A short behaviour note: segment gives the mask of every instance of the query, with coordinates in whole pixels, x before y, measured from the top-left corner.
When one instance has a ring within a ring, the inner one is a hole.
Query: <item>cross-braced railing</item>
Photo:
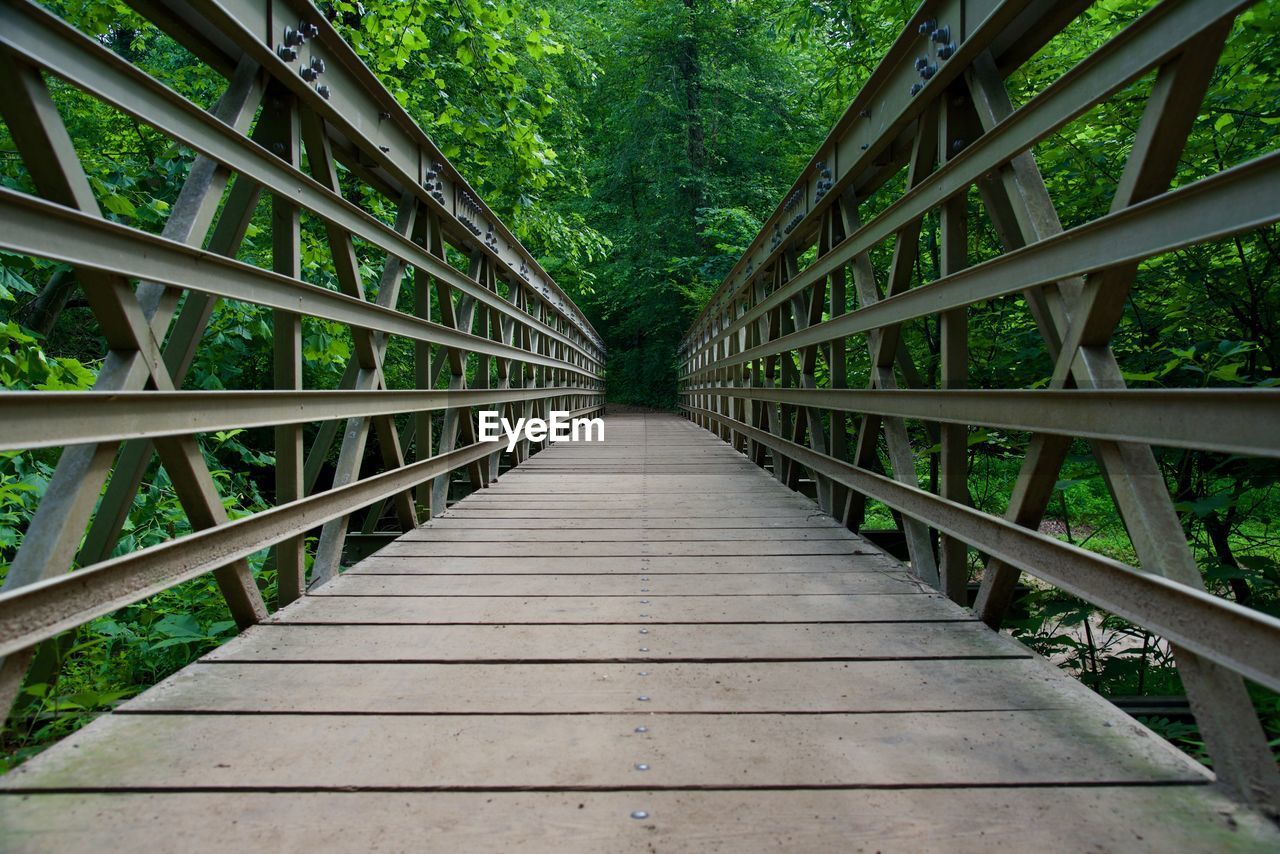
[[[64,448],[0,592],[0,702],[7,711],[37,642],[203,573],[213,573],[237,623],[246,627],[267,615],[247,557],[272,547],[281,605],[336,575],[353,515],[367,509],[363,529],[370,532],[388,507],[396,530],[408,530],[447,502],[452,474],[465,470],[472,489],[498,476],[501,444],[478,441],[474,408],[501,409],[508,417],[545,417],[552,409],[585,414],[600,407],[603,345],[590,324],[315,9],[300,0],[138,0],[136,10],[225,80],[225,93],[207,112],[33,2],[0,2],[0,109],[35,193],[0,188],[0,250],[69,264],[109,347],[91,392],[0,392],[0,448]],[[159,236],[105,218],[49,87],[55,78],[194,151],[182,187]],[[269,308],[273,388],[250,391],[182,391],[211,319],[226,301]],[[216,430],[274,428],[275,507],[230,521],[197,437]],[[158,545],[111,557],[142,481],[157,454],[194,532]],[[337,390],[304,389],[302,327],[308,317],[349,327],[352,355]],[[322,222],[336,291],[305,282],[299,226],[303,214]],[[236,259],[261,199],[270,202],[270,270]],[[412,346],[412,386],[396,389],[383,368],[394,340]],[[370,213],[370,198],[395,211],[393,224]],[[306,534],[321,529],[308,576]],[[538,448],[525,439],[513,450],[516,463]],[[365,461],[371,430],[381,459]],[[307,423],[320,424],[308,448],[302,431]],[[369,257],[381,258],[381,269],[367,273]]]
[[[1241,677],[1280,690],[1280,620],[1208,594],[1151,445],[1280,458],[1280,392],[1258,389],[1128,390],[1110,343],[1142,260],[1237,234],[1280,221],[1280,154],[1273,152],[1168,191],[1233,21],[1251,3],[1222,0],[1164,0],[1015,109],[1005,82],[1091,4],[1000,0],[927,0],[690,330],[680,348],[683,411],[794,487],[812,481],[823,508],[858,530],[871,500],[887,506],[899,519],[915,573],[964,605],[970,552],[984,565],[975,606],[978,616],[999,628],[1022,571],[1155,633],[1169,642],[1219,779],[1239,795],[1274,808],[1280,795],[1274,759]],[[1065,231],[1031,149],[1074,120],[1150,73],[1155,77],[1108,212]],[[1131,540],[1138,566],[1130,566],[1037,531],[1075,439],[1087,439]],[[1032,317],[1052,373],[1045,389],[969,389],[970,309],[1016,294]],[[970,424],[1031,435],[1004,517],[975,510],[969,494],[966,456]],[[908,329],[927,318],[937,331],[937,366],[928,384],[903,339]],[[968,239],[976,228],[993,228],[1005,251],[978,263]],[[923,239],[936,240],[939,275],[913,288]],[[867,349],[867,388],[848,388],[852,346]],[[918,470],[934,454],[936,489],[922,489]]]

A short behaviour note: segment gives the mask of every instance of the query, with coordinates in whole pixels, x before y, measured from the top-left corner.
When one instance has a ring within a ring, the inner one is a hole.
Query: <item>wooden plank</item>
[[[730,521],[767,519],[796,523],[808,520],[826,521],[827,517],[815,508],[772,508],[753,505],[733,509],[689,507],[686,514],[683,508],[673,508],[665,504],[640,506],[633,502],[605,506],[597,502],[580,501],[569,504],[530,501],[519,503],[507,502],[479,505],[456,504],[450,507],[446,517],[481,518],[571,519],[576,520],[654,519],[669,517],[672,512],[679,512],[682,517],[701,520],[715,518],[726,519]]]
[[[535,491],[492,493],[486,490],[469,496],[451,507],[470,509],[484,507],[508,506],[562,508],[625,507],[683,515],[685,510],[696,511],[701,515],[731,514],[740,511],[767,511],[770,515],[789,513],[804,518],[823,512],[815,506],[802,503],[806,500],[798,496],[793,500],[777,495],[765,495],[756,500],[746,495],[702,500],[688,494],[649,492],[582,492],[560,491],[553,493]]]
[[[572,851],[648,854],[652,852],[865,851],[987,853],[994,851],[1174,851],[1198,854],[1277,850],[1280,836],[1273,825],[1206,786],[1160,786],[951,789],[748,791],[511,792],[370,793],[366,792],[129,793],[22,796],[0,794],[0,824],[6,828],[6,848],[14,854],[101,854],[106,838],[116,850],[238,852],[267,849],[284,852],[349,851],[514,851],[559,854]],[[648,814],[643,821],[629,817],[639,809]]]
[[[644,517],[629,516],[613,519],[596,519],[564,515],[552,522],[517,515],[513,513],[494,518],[494,514],[481,511],[454,509],[433,519],[418,530],[507,531],[556,529],[563,530],[583,529],[616,531],[622,536],[639,529],[662,532],[690,529],[705,531],[733,530],[822,529],[851,532],[834,525],[833,521],[824,516],[810,518],[788,517],[783,518],[767,517],[740,519],[721,517]]]
[[[634,625],[318,625],[262,624],[246,631],[206,656],[209,661],[344,661],[463,662],[832,660],[991,657],[1028,657],[1030,653],[975,622],[846,624],[669,625],[640,637]]]
[[[801,556],[810,555],[852,555],[860,553],[857,541],[837,540],[789,540],[751,541],[736,544],[716,541],[616,542],[552,542],[538,543],[504,542],[424,542],[401,539],[381,549],[378,554],[388,556],[511,556],[534,557],[590,556],[603,557],[628,556],[682,556],[769,555]]]
[[[942,786],[1197,782],[1210,780],[1208,772],[1161,740],[1148,736],[1117,709],[1106,720],[1074,710],[796,715],[750,714],[485,715],[395,716],[289,715],[106,715],[0,779],[0,790],[145,788],[529,788],[888,786]]]
[[[566,497],[597,495],[624,500],[639,497],[669,497],[673,499],[692,498],[687,489],[693,476],[697,478],[697,483],[707,489],[706,496],[712,502],[745,502],[757,500],[781,504],[788,503],[787,495],[774,492],[768,483],[752,478],[748,480],[737,476],[722,476],[706,473],[689,473],[682,465],[666,477],[671,479],[661,484],[649,481],[665,476],[648,472],[629,475],[603,469],[599,472],[567,471],[561,474],[539,476],[521,480],[503,478],[479,495],[470,495],[466,498],[495,500],[509,496]],[[616,477],[621,481],[611,486],[608,481]],[[798,493],[794,499],[805,500]]]
[[[786,555],[739,555],[728,557],[699,556],[696,560],[680,556],[640,556],[601,558],[588,556],[546,557],[456,557],[387,555],[385,549],[348,570],[347,575],[367,573],[424,574],[442,573],[453,574],[598,574],[605,572],[654,576],[692,574],[824,572],[888,572],[902,574],[904,570],[898,561],[876,552],[856,552],[852,555],[807,555],[802,561]]]
[[[830,594],[807,595],[665,596],[661,580],[633,581],[635,597],[550,596],[460,597],[368,596],[309,596],[267,619],[271,622],[368,623],[481,623],[504,624],[610,623],[637,624],[633,631],[660,637],[663,623],[790,623],[973,620],[973,615],[936,593],[884,594],[870,596]],[[639,603],[646,593],[655,597],[647,604]]]
[[[400,543],[429,543],[470,542],[486,543],[603,542],[693,542],[698,541],[736,543],[762,541],[793,542],[799,540],[815,542],[838,541],[862,543],[861,539],[847,530],[831,527],[782,527],[763,530],[750,528],[721,528],[704,530],[689,528],[663,530],[658,528],[624,529],[561,528],[548,526],[537,529],[477,529],[459,526],[451,528],[419,528],[399,538]]]
[[[655,583],[652,576],[612,574],[506,575],[382,575],[349,573],[315,591],[315,595],[368,596],[523,596],[543,595],[620,596],[660,603],[668,596],[725,596],[818,593],[900,594],[921,593],[926,588],[904,573],[853,572],[833,573],[783,573],[697,574],[665,576]],[[662,590],[662,595],[638,593],[639,585]],[[639,583],[641,576],[650,578],[649,582]]]
[[[436,714],[662,712],[804,713],[987,710],[1068,708],[1079,701],[1072,687],[1032,659],[846,662],[624,663],[493,665],[290,663],[196,663],[121,707],[121,712],[295,712],[341,714]]]
[[[623,520],[635,520],[639,522],[671,520],[670,508],[624,506],[567,508],[530,502],[525,504],[477,505],[455,504],[438,517],[444,519],[456,519],[463,522],[470,519],[503,520],[553,519],[591,524],[610,524]],[[722,520],[731,527],[759,522],[772,522],[786,526],[793,526],[808,523],[819,525],[830,524],[830,518],[813,507],[809,512],[788,511],[784,513],[754,507],[737,510],[731,513],[715,513],[710,510],[691,509],[689,513],[682,513],[680,518],[689,520],[692,527],[698,527],[698,523]]]

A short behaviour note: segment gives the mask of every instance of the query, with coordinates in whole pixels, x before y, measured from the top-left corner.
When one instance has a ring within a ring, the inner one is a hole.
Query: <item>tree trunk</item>
[[[1225,566],[1238,569],[1239,565],[1234,556],[1229,540],[1230,525],[1216,513],[1210,513],[1204,520],[1205,528],[1219,562]],[[1240,578],[1228,578],[1228,583],[1238,603],[1243,605],[1248,603],[1251,597],[1251,590],[1246,581]]]
[[[49,337],[57,320],[78,283],[66,268],[54,272],[40,293],[16,313],[15,318],[19,324],[43,337]]]
[[[677,66],[684,92],[686,137],[686,156],[689,173],[685,185],[685,193],[689,219],[690,230],[694,237],[696,250],[700,254],[706,254],[701,234],[697,226],[698,211],[704,206],[703,181],[706,159],[705,137],[700,107],[701,84],[697,34],[695,24],[696,0],[683,0],[686,13],[685,27],[682,33]]]

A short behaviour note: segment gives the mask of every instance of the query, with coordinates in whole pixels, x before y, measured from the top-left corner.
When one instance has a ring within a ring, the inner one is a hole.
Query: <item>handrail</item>
[[[900,518],[913,572],[961,604],[967,604],[968,559],[974,551],[985,564],[974,609],[993,628],[1000,627],[1020,573],[1024,571],[1168,640],[1220,782],[1242,799],[1273,809],[1280,803],[1280,778],[1242,677],[1280,691],[1280,619],[1207,594],[1151,445],[1272,458],[1280,457],[1280,391],[1269,389],[1129,390],[1109,344],[1141,260],[1280,222],[1280,152],[1274,151],[1166,193],[1234,19],[1251,2],[1164,0],[1014,110],[1003,82],[1091,4],[1025,0],[926,0],[788,193],[684,336],[679,349],[681,410],[792,487],[813,486],[821,507],[858,531],[869,499],[883,503]],[[1109,212],[1064,231],[1031,151],[1033,146],[1151,71],[1156,79]],[[1088,439],[1131,537],[1137,568],[1037,532],[1068,451],[1075,439]],[[1021,295],[1054,371],[1045,389],[969,388],[969,307],[1012,295]],[[970,425],[1026,432],[1032,436],[1004,518],[974,509],[968,490],[967,451]],[[936,383],[926,383],[902,339],[904,327],[923,318],[940,329]],[[966,238],[975,217],[967,197],[975,185],[1005,252],[976,264]],[[940,274],[913,288],[921,237],[937,238]],[[866,389],[847,389],[850,346],[866,346],[870,378]],[[931,458],[939,474],[935,492],[921,487],[916,461]],[[914,448],[907,420],[922,425],[928,449]],[[889,244],[892,260],[878,269],[871,250]],[[868,198],[903,187],[871,214]]]
[[[262,620],[268,612],[246,558],[270,547],[282,606],[337,574],[350,519],[368,507],[367,528],[387,516],[400,532],[447,506],[455,473],[466,471],[469,489],[485,488],[497,475],[505,444],[478,440],[474,408],[491,407],[510,417],[545,417],[554,409],[587,416],[601,409],[604,347],[593,326],[313,6],[303,0],[134,0],[136,10],[228,81],[220,102],[206,111],[32,1],[6,0],[0,6],[0,109],[37,194],[0,188],[0,250],[70,264],[109,346],[91,392],[1,391],[0,449],[65,449],[0,591],[0,703],[8,710],[35,645],[96,617],[211,571],[241,628]],[[54,77],[196,152],[185,183],[160,234],[104,219],[44,77]],[[273,387],[251,391],[182,391],[203,335],[221,300],[259,306],[271,313]],[[271,428],[275,437],[275,507],[231,521],[196,435],[243,428]],[[111,558],[148,465],[158,453],[194,533]],[[349,327],[354,351],[338,389],[303,389],[302,319],[328,320]],[[338,290],[310,284],[302,275],[300,213],[305,211],[324,226]],[[239,249],[263,195],[271,204],[272,269],[237,260]],[[393,338],[413,344],[413,387],[396,389],[382,368]],[[348,177],[398,213],[392,225],[348,199]],[[385,257],[380,277],[368,282],[362,273],[356,245]],[[361,477],[370,431],[376,431],[382,471]],[[516,465],[545,445],[522,440],[508,460]],[[332,485],[319,477],[337,444]],[[320,425],[305,455],[302,427]],[[304,538],[314,528],[321,531],[313,557]],[[470,260],[466,271],[449,261],[450,249]]]

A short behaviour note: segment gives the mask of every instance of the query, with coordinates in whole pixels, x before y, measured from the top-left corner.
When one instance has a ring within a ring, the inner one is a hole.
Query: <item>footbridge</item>
[[[1130,390],[1109,344],[1142,261],[1280,221],[1280,154],[1267,155],[1169,188],[1224,42],[1249,2],[1162,0],[1071,69],[1014,104],[1006,82],[1092,5],[1074,0],[926,0],[681,343],[679,415],[605,406],[603,338],[317,10],[301,0],[129,0],[131,5],[226,87],[206,110],[34,2],[0,2],[0,112],[29,175],[29,186],[0,189],[0,250],[67,266],[109,346],[92,390],[0,392],[0,448],[61,453],[0,591],[0,700],[6,709],[79,626],[197,578],[213,578],[240,634],[0,778],[0,845],[7,850],[993,850],[1276,850],[1279,788],[1273,752],[1249,692],[1280,690],[1280,620],[1208,592],[1151,447],[1280,458],[1280,391],[1212,389]],[[1024,586],[1061,589],[1150,632],[1172,650],[1210,765],[1201,764],[1000,629]],[[193,153],[182,189],[163,223],[148,230],[105,215],[60,112],[68,92],[101,101]],[[1064,226],[1037,167],[1035,145],[1140,79],[1154,80],[1109,210]],[[1137,557],[1128,565],[1039,530],[1073,442],[1095,455]],[[969,388],[969,312],[998,299],[1033,316],[1052,379],[1044,389]],[[190,389],[189,368],[228,303],[258,310],[263,386],[241,390]],[[973,426],[1028,433],[1031,442],[1000,516],[978,508],[968,492],[966,450]],[[207,451],[208,438],[239,429],[274,440],[270,507],[241,514]],[[119,548],[134,500],[159,461],[181,505],[186,525],[146,548]],[[509,418],[604,417],[604,441],[492,440],[480,431],[481,410]],[[317,388],[305,368],[303,337],[317,323],[349,329],[351,357],[336,388]],[[939,332],[939,371],[923,372],[903,344],[905,328],[924,321]],[[302,229],[318,222],[328,251],[322,278],[304,262]],[[939,276],[912,288],[923,233],[937,236]],[[973,258],[968,234],[994,227],[1006,251]],[[271,245],[268,265],[240,260],[251,232]],[[856,347],[871,364],[865,387],[849,387]],[[270,208],[270,232],[250,226],[260,206]],[[869,530],[876,512],[895,530]]]

